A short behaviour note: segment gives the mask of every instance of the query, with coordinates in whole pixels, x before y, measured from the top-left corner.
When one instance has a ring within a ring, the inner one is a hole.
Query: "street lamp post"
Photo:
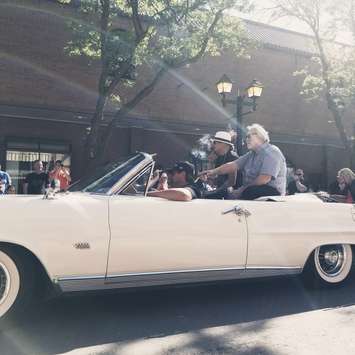
[[[227,99],[226,95],[232,93],[233,84],[231,80],[224,74],[220,80],[216,84],[218,93],[221,95],[221,101],[224,108],[227,104],[234,104],[236,107],[235,117],[236,121],[237,139],[237,150],[238,154],[243,154],[243,145],[242,145],[244,133],[243,132],[243,117],[248,114],[255,112],[257,107],[257,99],[261,96],[263,89],[263,85],[255,79],[252,82],[248,87],[243,94],[240,94],[240,90],[237,88],[237,97],[234,99]],[[252,108],[247,112],[243,112],[243,106],[248,106]]]

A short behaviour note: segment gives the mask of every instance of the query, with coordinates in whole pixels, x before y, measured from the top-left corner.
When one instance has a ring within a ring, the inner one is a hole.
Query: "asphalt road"
[[[62,297],[34,309],[14,328],[0,333],[0,355],[60,354],[89,355],[120,354],[118,355],[174,354],[240,354],[244,355],[259,354],[267,355],[272,354],[328,354],[355,354],[355,277],[347,285],[339,289],[309,291],[305,290],[299,280],[295,278],[240,282],[195,287],[148,290],[120,293],[82,295],[74,297]]]

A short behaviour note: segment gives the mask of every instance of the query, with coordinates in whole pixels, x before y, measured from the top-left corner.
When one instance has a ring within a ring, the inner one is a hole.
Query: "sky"
[[[267,10],[273,7],[272,0],[261,0],[258,2],[256,2],[255,9],[252,13],[247,15],[241,13],[237,13],[238,16],[256,21],[265,23],[270,25],[279,27],[303,33],[312,34],[306,25],[299,21],[293,18],[286,17],[279,19],[273,19],[271,15],[271,10]],[[350,43],[352,38],[350,33],[341,33],[337,40]]]

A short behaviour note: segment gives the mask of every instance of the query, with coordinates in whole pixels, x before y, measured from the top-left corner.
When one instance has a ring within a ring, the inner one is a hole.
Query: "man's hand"
[[[217,176],[216,169],[212,169],[210,170],[206,170],[199,173],[198,176],[205,180],[207,180],[207,178],[213,178]]]
[[[235,190],[231,189],[232,190],[228,190],[228,199],[239,199],[244,191],[246,187],[241,187]]]
[[[162,170],[158,170],[158,169],[154,171],[152,175],[152,179],[156,179],[160,177],[159,176]]]
[[[162,191],[167,190],[169,188],[168,185],[168,177],[166,173],[162,173],[162,174],[159,179],[159,184],[158,182],[157,190]]]

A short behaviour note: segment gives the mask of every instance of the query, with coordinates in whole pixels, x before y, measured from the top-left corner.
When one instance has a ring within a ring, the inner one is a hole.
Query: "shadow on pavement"
[[[139,290],[134,292],[94,294],[59,298],[41,306],[26,315],[26,320],[13,329],[0,333],[0,341],[1,355],[34,354],[52,354],[63,353],[78,348],[113,343],[117,344],[134,340],[150,339],[191,332],[197,333],[206,328],[259,321],[242,327],[244,332],[261,330],[270,318],[300,313],[327,308],[344,307],[355,304],[355,277],[343,288],[310,291],[305,289],[299,279],[295,278],[249,281],[194,287],[147,290]],[[212,341],[198,335],[194,340],[196,346],[203,352],[208,343]],[[223,342],[219,345],[215,343],[216,353],[229,353]],[[239,354],[252,354],[251,350],[241,348]],[[271,354],[267,349],[259,349],[259,354]]]

